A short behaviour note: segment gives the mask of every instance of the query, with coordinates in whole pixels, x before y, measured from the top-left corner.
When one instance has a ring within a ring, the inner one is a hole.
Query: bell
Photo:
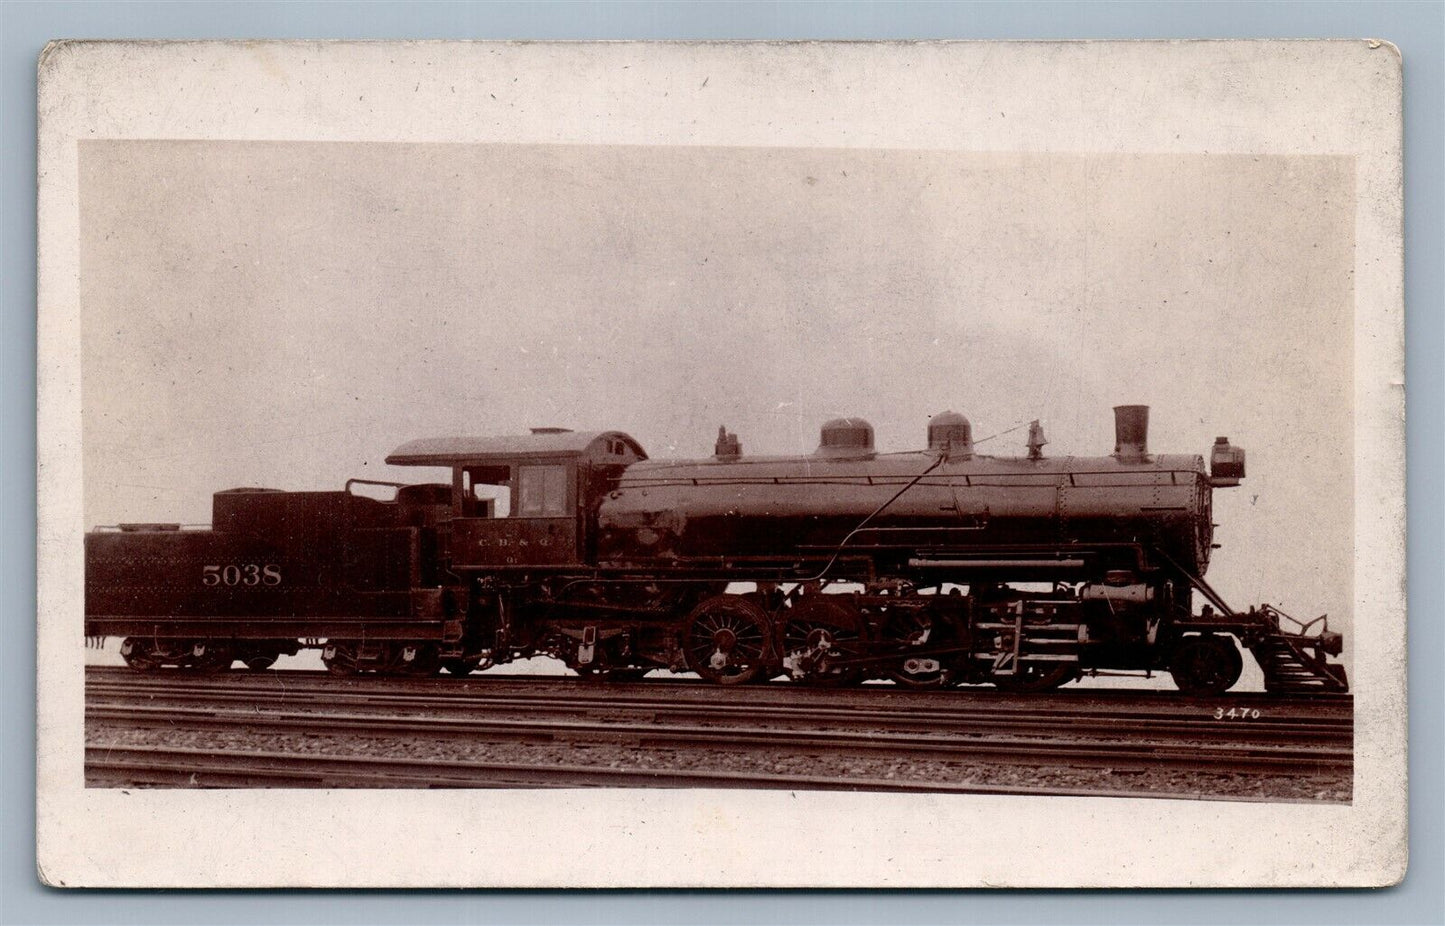
[[[1030,423],[1027,443],[1029,459],[1034,460],[1042,459],[1042,448],[1047,442],[1039,420],[1035,420]]]

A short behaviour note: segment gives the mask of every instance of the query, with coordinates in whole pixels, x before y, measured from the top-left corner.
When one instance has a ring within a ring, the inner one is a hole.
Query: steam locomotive
[[[915,689],[987,683],[1011,691],[1047,691],[1086,675],[1168,672],[1185,693],[1218,695],[1239,680],[1246,648],[1260,664],[1269,691],[1303,693],[1346,691],[1340,638],[1322,617],[1303,625],[1268,605],[1235,612],[1204,580],[1213,544],[1211,493],[1245,478],[1245,452],[1220,437],[1209,457],[1153,454],[1147,450],[1148,407],[1119,406],[1114,453],[1098,457],[1046,456],[1040,423],[1029,425],[1026,456],[1002,457],[977,453],[968,419],[948,411],[929,420],[924,450],[880,454],[868,422],[848,417],[824,423],[815,453],[791,456],[745,456],[736,436],[721,428],[711,459],[654,462],[627,434],[543,428],[518,437],[418,439],[393,451],[387,464],[450,469],[450,482],[408,484],[350,480],[341,491],[301,492],[239,487],[214,494],[212,525],[201,530],[160,523],[124,523],[86,535],[86,634],[123,637],[122,655],[136,669],[268,669],[280,655],[316,647],[332,673],[464,673],[543,654],[590,678],[633,679],[655,670],[688,671],[725,686],[785,677],[807,685],[842,686],[880,678]]]

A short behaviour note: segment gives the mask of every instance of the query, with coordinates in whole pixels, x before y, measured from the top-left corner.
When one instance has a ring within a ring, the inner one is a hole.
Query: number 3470
[[[208,586],[278,586],[283,583],[279,565],[267,564],[245,563],[246,564],[203,565],[202,584]]]

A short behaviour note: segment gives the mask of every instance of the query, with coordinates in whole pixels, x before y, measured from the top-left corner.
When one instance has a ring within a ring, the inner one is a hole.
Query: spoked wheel
[[[1077,666],[1073,663],[1061,662],[1041,665],[1030,663],[1024,665],[1013,675],[995,675],[990,680],[1000,690],[1017,693],[1045,692],[1055,690],[1077,677]]]
[[[931,689],[944,687],[950,683],[949,672],[938,658],[925,655],[909,656],[906,651],[910,648],[924,649],[938,645],[941,621],[925,610],[893,608],[884,625],[883,634],[884,639],[905,652],[886,673],[887,677],[900,686],[918,689]]]
[[[1188,694],[1199,696],[1213,696],[1223,693],[1238,681],[1243,667],[1242,657],[1230,638],[1211,635],[1185,637],[1176,647],[1170,665],[1170,673],[1179,689]]]
[[[767,613],[758,605],[739,596],[723,595],[706,600],[696,607],[687,620],[683,634],[683,644],[689,667],[701,677],[720,684],[746,684],[764,673],[769,652],[769,619]]]
[[[793,609],[783,628],[784,663],[799,682],[810,686],[834,688],[855,685],[863,680],[864,672],[854,667],[839,667],[829,663],[848,657],[849,652],[860,639],[858,613],[846,604],[820,597],[815,597]]]
[[[335,676],[349,676],[357,674],[358,670],[356,653],[354,648],[346,644],[337,644],[328,647],[323,652],[323,661],[329,673]],[[328,657],[327,652],[331,653]]]

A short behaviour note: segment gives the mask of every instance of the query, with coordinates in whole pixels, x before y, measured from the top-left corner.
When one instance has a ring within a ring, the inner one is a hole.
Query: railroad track
[[[463,675],[382,675],[376,672],[337,676],[322,669],[267,669],[257,673],[237,666],[216,673],[182,669],[162,669],[142,673],[125,666],[85,666],[86,679],[129,679],[173,683],[183,680],[231,679],[235,682],[260,682],[281,679],[289,683],[319,683],[330,687],[385,682],[389,685],[451,686],[496,685],[557,686],[561,688],[648,688],[693,689],[700,692],[718,692],[718,686],[692,675],[674,675],[664,670],[632,682],[567,675],[507,672],[499,668]],[[1156,689],[1124,688],[1089,688],[1073,683],[1054,692],[1044,693],[1043,698],[1082,696],[1104,699],[1136,699],[1143,694],[1164,701],[1209,701],[1168,688]],[[1224,698],[1275,703],[1285,702],[1348,705],[1354,697],[1347,693],[1320,692],[1303,695],[1295,693],[1229,692]],[[821,691],[878,691],[914,694],[916,690],[885,683],[846,689],[829,688],[815,689],[782,678],[727,689],[734,692]],[[1016,698],[1020,696],[985,685],[948,689],[942,691],[1000,698]],[[936,696],[932,688],[925,696]]]
[[[1002,766],[1119,771],[1172,769],[1223,775],[1321,776],[1348,781],[1352,763],[1352,726],[1346,701],[1269,702],[1253,720],[1218,720],[1207,701],[1132,697],[977,697],[984,692],[816,691],[776,685],[742,690],[747,704],[719,696],[716,687],[661,684],[600,685],[563,679],[370,679],[341,686],[322,673],[233,673],[214,676],[161,677],[91,670],[87,675],[87,725],[97,735],[118,730],[145,731],[161,738],[179,731],[260,741],[297,736],[524,746],[551,745],[583,751],[599,745],[632,755],[664,753],[908,760],[948,767]],[[237,782],[463,787],[552,786],[771,787],[992,792],[980,784],[936,780],[872,787],[867,776],[783,775],[766,772],[574,767],[550,759],[545,765],[344,755],[292,755],[227,745],[193,750],[126,744],[124,753],[87,751],[87,777],[92,784],[193,784],[242,787]],[[1055,793],[1059,788],[1009,786],[1005,793]]]
[[[491,696],[499,703],[525,699],[540,707],[549,696],[572,706],[598,699],[618,704],[634,701],[654,705],[705,705],[711,710],[750,711],[758,707],[796,710],[801,706],[829,705],[862,712],[867,709],[932,712],[954,709],[1049,713],[1096,711],[1119,717],[1125,714],[1155,721],[1173,714],[1195,719],[1222,707],[1257,710],[1263,724],[1297,717],[1348,724],[1353,716],[1351,695],[1295,697],[1254,693],[1229,694],[1217,699],[1194,698],[1177,692],[1070,688],[1046,694],[1012,694],[985,687],[919,692],[891,685],[870,685],[845,689],[815,689],[784,682],[728,688],[723,694],[716,685],[695,680],[667,678],[628,683],[602,682],[567,677],[502,675],[494,672],[466,677],[358,676],[339,678],[324,672],[298,671],[232,672],[207,675],[173,672],[144,675],[127,669],[89,667],[86,676],[87,692],[109,692],[121,697],[215,695],[224,688],[239,697],[275,697],[389,700],[399,704],[409,697],[440,706],[450,701],[478,703]]]
[[[979,737],[937,733],[853,732],[661,723],[622,724],[605,718],[588,720],[398,717],[358,714],[231,710],[197,707],[178,708],[131,705],[87,708],[87,722],[116,722],[134,728],[158,730],[243,730],[247,733],[317,733],[421,738],[457,737],[490,742],[561,743],[603,743],[639,749],[711,749],[896,756],[991,763],[1088,765],[1104,767],[1202,766],[1218,772],[1248,773],[1266,770],[1309,773],[1346,770],[1353,760],[1350,748],[1311,748],[1203,743],[1188,746],[1115,740],[1080,743],[1077,736],[1049,740],[1025,736]]]
[[[1207,792],[1163,792],[1036,786],[1021,791],[1019,787],[970,782],[934,781],[926,782],[891,779],[705,770],[626,768],[555,764],[543,766],[508,763],[349,756],[312,756],[254,750],[229,752],[221,756],[207,750],[161,746],[86,747],[87,786],[95,787],[153,786],[158,787],[256,788],[260,787],[401,788],[554,788],[639,787],[847,791],[897,793],[996,794],[1218,800],[1227,798]],[[1241,796],[1229,800],[1279,801],[1274,797]]]
[[[1353,726],[1349,716],[1302,717],[1264,714],[1252,720],[1215,719],[1207,709],[1192,715],[1141,708],[1122,715],[1118,710],[1079,707],[1061,712],[1023,704],[950,705],[910,704],[907,709],[870,707],[864,702],[745,704],[714,701],[688,704],[614,692],[598,692],[591,686],[572,696],[520,693],[498,694],[449,691],[442,694],[370,692],[326,692],[324,706],[328,717],[340,710],[377,714],[388,711],[415,711],[459,717],[517,714],[536,721],[542,718],[644,719],[655,724],[703,723],[723,720],[761,722],[788,729],[818,725],[864,727],[871,730],[969,735],[993,732],[1066,730],[1072,736],[1113,737],[1148,736],[1212,740],[1350,746]],[[120,683],[94,683],[86,687],[91,717],[121,719],[121,713],[139,704],[135,714],[163,704],[180,708],[198,698],[209,706],[240,705],[252,710],[278,710],[316,705],[316,694],[286,690],[230,690],[213,685],[132,689]]]

